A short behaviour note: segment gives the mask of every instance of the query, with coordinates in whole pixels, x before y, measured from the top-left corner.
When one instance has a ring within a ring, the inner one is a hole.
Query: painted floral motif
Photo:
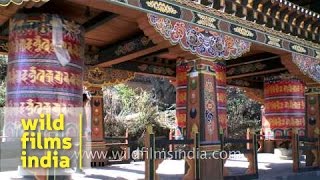
[[[146,3],[148,7],[152,8],[162,13],[172,14],[176,14],[178,13],[177,10],[176,10],[171,6],[163,2],[157,1],[147,1]]]
[[[103,68],[95,67],[91,66],[93,67],[89,67],[85,70],[84,83],[85,86],[96,86],[98,87],[112,85],[116,84],[123,83],[134,78],[134,73],[132,72],[122,70],[118,70],[110,68]]]
[[[167,39],[174,44],[180,44],[184,49],[189,51],[200,56],[213,59],[222,59],[226,60],[236,58],[249,51],[251,43],[237,38],[230,37],[230,36],[215,32],[196,27],[182,22],[172,21],[170,19],[161,17],[156,15],[148,14],[148,17],[151,25],[155,27],[159,33]]]
[[[0,0],[0,6],[8,6],[12,3],[16,5],[21,5],[23,2],[28,1],[32,1],[36,3],[39,2],[47,2],[50,0]]]
[[[212,123],[213,123],[215,119],[216,107],[214,100],[214,94],[216,94],[214,88],[215,90],[215,85],[212,80],[213,80],[212,77],[206,77],[206,79],[204,85],[204,91],[205,109],[205,119],[207,122],[207,126],[209,134],[211,135],[213,134],[213,130]]]
[[[293,54],[292,60],[299,68],[303,73],[311,78],[317,82],[320,82],[320,60],[318,59],[313,58],[306,56],[298,54]]]
[[[267,36],[268,39],[267,44],[278,47],[281,47],[281,43],[280,45],[281,39],[271,36]]]
[[[304,47],[297,45],[292,45],[291,48],[297,52],[302,53],[307,53],[306,47],[305,49]]]
[[[234,31],[242,35],[242,36],[249,37],[254,37],[254,34],[249,30],[242,27],[237,27],[233,28]]]
[[[199,18],[200,19],[196,21],[197,24],[209,27],[216,29],[217,29],[216,25],[214,24],[217,20],[214,18],[201,14],[198,13],[196,14]]]

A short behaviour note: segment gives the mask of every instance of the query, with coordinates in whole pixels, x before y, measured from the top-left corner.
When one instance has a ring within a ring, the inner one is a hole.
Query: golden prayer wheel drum
[[[288,75],[281,75],[268,78],[265,78],[264,87],[265,105],[265,109],[264,111],[265,115],[262,120],[262,127],[266,137],[266,139],[277,139],[284,136],[291,136],[293,132],[297,133],[300,135],[304,135],[305,131],[305,95],[304,97],[305,86],[300,80]]]
[[[27,118],[48,112],[57,116],[64,111],[68,111],[72,108],[77,108],[82,107],[82,93],[83,89],[82,85],[84,57],[84,44],[83,31],[80,25],[62,18],[56,15],[46,14],[19,14],[11,19],[10,26],[8,64],[7,94],[6,105],[8,108],[6,115],[5,127],[4,131],[6,136],[11,137],[19,137],[21,133],[20,120],[21,117]],[[65,116],[65,128],[69,135],[76,135],[79,113],[73,115]],[[19,111],[14,114],[10,111],[16,107]]]

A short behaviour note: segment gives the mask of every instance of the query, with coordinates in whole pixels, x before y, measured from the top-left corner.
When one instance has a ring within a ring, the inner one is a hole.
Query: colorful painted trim
[[[3,53],[7,53],[8,51],[8,42],[4,40],[0,40],[0,53],[3,52]]]
[[[32,1],[35,2],[47,2],[50,0],[0,0],[0,6],[9,6],[11,3],[16,5],[20,5],[24,2]]]
[[[292,61],[297,65],[301,72],[305,73],[303,74],[311,78],[315,81],[319,83],[320,83],[320,60],[315,58],[307,57],[309,56],[304,56],[299,54],[293,53],[292,56]]]
[[[87,87],[100,87],[113,85],[117,84],[124,83],[134,78],[134,73],[132,72],[122,70],[118,70],[110,68],[89,67],[88,67],[85,71],[84,74],[84,85]]]
[[[245,39],[251,42],[255,42],[259,44],[263,44],[268,46],[282,49],[289,52],[304,54],[313,57],[319,57],[316,52],[320,50],[320,45],[285,33],[281,32],[247,20],[242,19],[233,15],[222,12],[213,8],[209,8],[205,6],[192,1],[182,0],[111,0],[107,0],[108,2],[132,8],[139,9],[139,10],[167,17],[183,23],[189,23],[196,27],[207,28],[210,30],[223,33]],[[143,6],[148,2],[153,2],[152,4],[159,2],[161,6],[150,5],[151,7]],[[199,17],[203,17],[201,21],[199,21]]]
[[[209,31],[186,23],[173,20],[156,15],[148,14],[149,22],[164,38],[168,40],[173,44],[179,44],[184,49],[192,53],[202,57],[208,58],[212,60],[227,60],[236,58],[241,56],[245,53],[249,51],[251,43],[243,40],[219,33],[213,31]]]

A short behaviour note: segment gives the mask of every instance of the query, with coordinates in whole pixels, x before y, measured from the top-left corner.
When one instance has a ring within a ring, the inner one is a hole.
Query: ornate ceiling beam
[[[140,73],[144,74],[161,76],[166,77],[174,78],[176,75],[175,63],[174,66],[173,66],[166,63],[165,62],[160,64],[161,63],[154,63],[146,61],[147,62],[139,61],[128,61],[126,62],[125,62],[113,65],[112,68],[115,69],[123,70]],[[155,61],[162,61],[162,59],[158,58],[154,58],[158,60]]]
[[[124,83],[134,78],[134,72],[132,72],[121,70],[110,68],[106,68],[94,67],[90,66],[85,69],[83,82],[84,86],[89,87],[98,87],[109,86],[117,84]]]
[[[285,0],[249,0],[246,7],[251,10],[253,15],[245,20],[245,18],[241,18],[225,13],[220,12],[225,8],[225,3],[227,0],[223,1],[223,0],[220,1],[222,9],[215,9],[216,6],[215,1],[212,8],[192,1],[180,0],[128,0],[124,1],[118,0],[107,0],[108,2],[127,7],[138,9],[145,12],[164,16],[170,19],[178,20],[184,23],[188,23],[197,27],[203,28],[207,30],[220,32],[235,37],[239,37],[244,39],[280,49],[289,52],[301,53],[313,57],[317,57],[320,51],[320,45],[302,38],[300,38],[291,35],[282,28],[288,29],[288,26],[282,26],[283,19],[278,18],[275,23],[280,24],[280,30],[277,30],[259,25],[257,25],[258,21],[265,19],[262,17],[269,17],[268,15],[261,12],[262,10],[263,4],[269,1],[277,2],[282,9],[290,8],[294,11],[304,14],[307,12],[301,12],[301,8]],[[238,27],[240,27],[245,31],[237,32],[233,30]],[[279,12],[277,16],[281,16]],[[317,36],[314,32],[313,36]],[[291,26],[296,27],[296,24]],[[315,37],[313,39],[319,39]]]
[[[156,46],[150,39],[142,34],[138,34],[140,35],[133,36],[133,38],[128,39],[108,46],[103,48],[98,52],[98,56],[89,60],[88,60],[87,64],[94,65],[112,61],[118,58],[138,52]]]
[[[83,26],[86,32],[87,32],[96,28],[101,25],[102,25],[115,18],[119,16],[119,15],[109,12],[104,11],[83,24],[82,26]]]
[[[251,43],[238,38],[236,38],[220,33],[213,31],[208,31],[204,29],[197,28],[190,24],[179,21],[172,20],[168,18],[163,17],[151,14],[148,14],[148,18],[151,25],[166,39],[170,41],[174,45],[178,44],[185,50],[200,57],[208,58],[213,61],[216,60],[227,60],[237,58],[241,56],[245,53],[249,51]],[[239,27],[237,29],[236,26],[233,30],[241,34],[244,31],[250,33]],[[199,16],[200,19],[203,16]],[[203,23],[207,23],[204,20]]]

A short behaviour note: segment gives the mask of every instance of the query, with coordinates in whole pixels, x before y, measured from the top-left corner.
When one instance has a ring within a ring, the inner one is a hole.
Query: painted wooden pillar
[[[177,124],[179,128],[186,128],[187,112],[187,75],[188,65],[186,61],[182,59],[178,59],[180,60],[177,60],[176,73],[176,124]]]
[[[177,125],[181,128],[186,128],[187,112],[187,79],[188,61],[179,59],[177,62],[176,75],[176,121]],[[223,132],[226,137],[227,133],[227,129],[228,125],[227,120],[227,114],[226,103],[227,105],[226,88],[227,85],[226,80],[226,66],[225,62],[214,62],[214,70],[216,73],[216,86],[218,114],[218,118],[219,122],[220,132]]]
[[[214,67],[216,74],[216,84],[217,96],[218,116],[220,132],[224,134],[224,136],[227,136],[228,121],[227,118],[227,107],[226,109],[227,103],[227,97],[226,90],[227,86],[226,75],[226,66],[225,62],[221,62],[216,62],[214,63]]]
[[[204,59],[197,59],[189,63],[190,65],[188,73],[187,104],[187,139],[194,139],[197,132],[199,132],[200,138],[200,142],[208,141],[219,141],[219,126],[218,117],[217,96],[215,64],[212,61]],[[200,159],[200,168],[199,170],[201,179],[223,179],[222,168],[222,160],[206,159]],[[216,146],[214,145],[210,145],[208,146],[201,146],[199,150],[209,151],[220,150],[220,145]],[[189,167],[195,164],[192,160],[188,160],[186,164],[188,166],[186,174],[195,177],[192,171],[193,167]],[[212,171],[213,168],[216,171]]]
[[[94,142],[99,142],[104,140],[104,118],[103,99],[103,95],[102,88],[100,87],[92,87],[88,89],[90,89],[91,96],[91,141]]]
[[[91,138],[87,148],[91,150],[94,153],[106,153],[107,151],[104,140],[104,114],[103,103],[104,105],[103,98],[103,92],[101,87],[97,86],[92,86],[94,87],[89,87],[88,90],[90,92],[91,96],[90,102],[91,110],[91,114],[90,125],[86,128],[90,127],[91,129]],[[96,158],[90,159],[86,159],[86,161],[92,165],[90,166],[103,166],[107,163],[107,159],[95,157]],[[89,131],[84,131],[87,132]]]
[[[300,135],[304,135],[305,131],[305,99],[304,95],[305,87],[303,83],[298,79],[289,75],[280,75],[266,78],[264,84],[265,110],[265,118],[263,118],[262,126],[267,139],[277,139],[277,137],[286,136],[291,136],[294,131]]]
[[[308,89],[305,95],[306,101],[306,136],[310,138],[319,138],[320,132],[320,89],[318,88],[308,88]],[[309,151],[307,152],[306,153],[306,165],[309,166],[318,166],[319,160],[319,154],[320,152],[314,151]]]

